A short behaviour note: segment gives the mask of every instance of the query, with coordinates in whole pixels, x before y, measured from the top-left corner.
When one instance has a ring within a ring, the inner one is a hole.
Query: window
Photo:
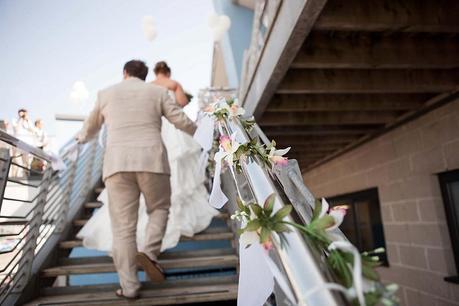
[[[439,174],[439,178],[442,195],[444,203],[447,221],[452,245],[456,266],[457,274],[459,275],[459,170],[451,171]],[[459,278],[458,276],[446,277],[445,280],[457,283],[459,283]]]
[[[380,247],[385,248],[385,241],[382,222],[380,206],[377,188],[373,188],[367,190],[338,196],[328,199],[331,207],[339,205],[344,205],[348,206],[347,213],[340,228],[346,236],[361,252],[366,251],[370,251]],[[387,257],[385,253],[379,255],[383,265],[388,266]]]

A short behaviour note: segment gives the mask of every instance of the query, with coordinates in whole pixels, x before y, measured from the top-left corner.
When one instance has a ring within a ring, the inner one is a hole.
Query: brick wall
[[[366,189],[372,187],[378,188],[390,268],[379,268],[384,281],[395,282],[401,285],[400,296],[403,305],[415,306],[428,305],[459,305],[459,285],[448,283],[442,279],[446,276],[457,275],[438,180],[436,173],[459,168],[459,100],[433,111],[304,174],[305,183],[316,197],[328,197]]]

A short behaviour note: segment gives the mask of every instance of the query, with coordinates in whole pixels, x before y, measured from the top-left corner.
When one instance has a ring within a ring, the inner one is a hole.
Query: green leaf
[[[275,223],[273,227],[273,231],[277,232],[278,233],[284,232],[288,232],[290,231],[290,227],[289,229],[288,225],[281,223]]]
[[[276,213],[273,217],[274,220],[277,221],[281,221],[288,215],[289,215],[292,210],[292,206],[291,205],[287,205],[285,206],[276,212]]]
[[[271,216],[273,210],[275,199],[275,195],[274,193],[270,195],[269,195],[267,199],[265,200],[264,207],[265,212],[267,217]]]
[[[249,221],[245,229],[245,231],[255,231],[259,229],[261,225],[259,220],[257,219]]]
[[[263,215],[263,209],[257,204],[253,204],[252,206],[251,204],[251,208],[253,212],[254,212],[257,217],[257,218],[261,218]]]
[[[271,231],[268,229],[264,227],[261,229],[260,238],[260,242],[263,243],[264,243],[270,240],[271,235]]]
[[[348,288],[352,286],[353,279],[352,277],[352,273],[344,258],[342,258],[340,252],[336,251],[331,251],[329,256],[328,256],[327,260],[344,286]]]
[[[362,274],[367,278],[374,281],[379,281],[379,276],[377,272],[370,266],[363,264],[362,267]]]
[[[319,218],[320,213],[322,208],[322,204],[320,200],[316,199],[315,201],[315,205],[313,211],[313,215],[311,221],[311,222]]]
[[[335,223],[335,219],[333,217],[329,215],[326,215],[322,217],[321,218],[314,221],[311,224],[312,227],[320,230],[324,230],[327,228],[331,227]]]

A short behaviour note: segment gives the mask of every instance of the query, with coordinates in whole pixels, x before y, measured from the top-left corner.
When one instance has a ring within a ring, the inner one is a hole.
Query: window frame
[[[459,214],[459,202],[456,207],[448,188],[449,184],[455,182],[459,182],[459,169],[443,172],[438,174],[444,209],[445,209],[446,219],[449,233],[456,267],[456,276],[446,277],[445,280],[450,282],[459,283],[459,278],[457,275],[459,275],[459,218],[457,217]]]
[[[381,237],[383,244],[381,247],[384,247],[385,251],[383,256],[379,256],[383,267],[389,267],[389,262],[387,254],[387,245],[384,230],[384,225],[382,215],[381,207],[381,203],[379,199],[379,192],[377,187],[367,189],[334,196],[326,198],[330,204],[330,208],[338,204],[333,203],[345,200],[350,205],[349,210],[352,210],[353,214],[353,220],[352,220],[357,241],[359,245],[355,245],[360,252],[365,251],[372,251],[370,250],[361,250],[362,244],[361,238],[362,234],[359,229],[358,222],[358,217],[356,211],[356,202],[371,199],[371,201],[375,201],[378,209],[379,209],[379,220],[381,227]],[[371,233],[374,238],[373,230]]]

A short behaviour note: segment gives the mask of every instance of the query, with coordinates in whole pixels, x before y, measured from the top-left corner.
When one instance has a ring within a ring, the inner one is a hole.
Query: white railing
[[[227,205],[229,211],[232,215],[237,207],[229,194],[233,193],[245,202],[263,203],[268,195],[274,193],[276,196],[275,211],[291,203],[294,209],[289,219],[304,225],[308,223],[312,216],[311,208],[314,204],[315,199],[303,183],[298,165],[295,160],[290,160],[288,167],[276,168],[272,171],[267,170],[263,162],[257,158],[251,158],[241,163],[243,173],[239,174],[235,169],[225,172],[226,180],[222,178],[222,187],[231,199]],[[270,256],[289,283],[290,289],[295,296],[295,300],[290,300],[282,294],[282,290],[275,291],[278,305],[325,305],[329,306],[347,305],[346,301],[340,294],[327,290],[319,290],[313,294],[309,294],[311,288],[324,287],[326,283],[334,282],[334,277],[325,263],[323,255],[319,253],[312,243],[297,230],[293,231],[285,235],[286,243],[281,245],[274,242],[274,252],[270,252]],[[219,132],[229,136],[236,132],[241,138],[237,140],[242,143],[248,142],[255,138],[262,142],[268,142],[267,138],[256,124],[249,135],[238,120],[234,118],[223,123]],[[200,106],[205,108],[205,105],[214,101],[216,97],[229,97],[236,94],[236,90],[229,90],[221,91],[217,89],[208,89],[202,91],[200,95]],[[240,224],[234,227],[239,228]]]

